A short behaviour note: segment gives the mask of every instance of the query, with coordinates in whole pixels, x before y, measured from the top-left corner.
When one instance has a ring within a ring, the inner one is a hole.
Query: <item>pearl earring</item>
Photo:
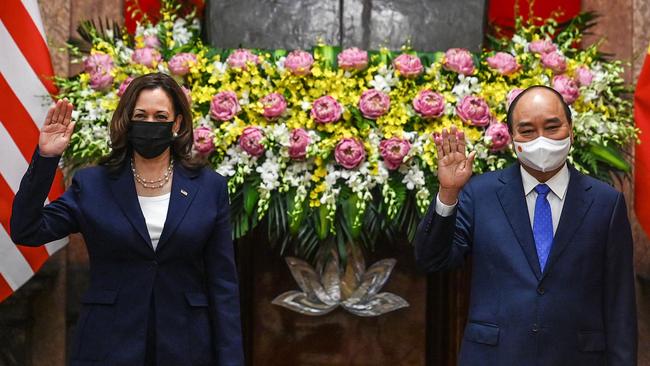
[[[177,132],[173,132],[173,137],[176,138],[178,137],[178,133]]]

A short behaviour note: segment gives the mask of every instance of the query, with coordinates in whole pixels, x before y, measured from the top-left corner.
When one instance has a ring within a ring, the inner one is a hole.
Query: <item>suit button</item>
[[[542,287],[538,287],[537,289],[537,293],[540,295],[544,295],[545,291],[546,290]]]
[[[537,333],[539,330],[539,328],[537,324],[533,324],[531,331],[534,333]]]

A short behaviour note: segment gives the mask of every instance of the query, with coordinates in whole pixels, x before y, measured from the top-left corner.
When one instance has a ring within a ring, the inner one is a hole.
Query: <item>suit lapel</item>
[[[175,231],[185,215],[199,188],[196,178],[198,173],[186,169],[177,163],[174,168],[174,173],[170,195],[170,201],[164,226],[158,244],[156,251],[159,252]]]
[[[548,261],[541,279],[543,279],[557,261],[562,253],[567,247],[576,231],[580,226],[593,201],[592,195],[587,193],[592,187],[583,176],[569,165],[570,175],[570,179],[559,223],[554,238]]]
[[[519,164],[514,164],[505,170],[499,179],[503,184],[502,188],[497,192],[500,203],[515,235],[525,255],[527,260],[537,279],[542,276],[536,249],[523,187]]]
[[[153,249],[149,235],[146,227],[146,223],[139,204],[134,180],[127,162],[122,169],[116,174],[111,176],[111,180],[109,184],[112,193],[117,203],[134,228],[152,251]]]

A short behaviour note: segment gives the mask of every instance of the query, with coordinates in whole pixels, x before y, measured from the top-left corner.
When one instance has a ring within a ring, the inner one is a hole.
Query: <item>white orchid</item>
[[[376,75],[374,77],[369,83],[369,85],[376,89],[386,93],[391,91],[391,88],[396,85],[399,80],[394,74],[394,70],[390,67],[385,67],[387,66],[383,65],[379,67]]]
[[[402,181],[406,186],[407,190],[414,190],[424,186],[425,182],[424,173],[418,166],[417,164],[413,164],[407,165],[403,164],[400,168],[400,172],[404,174]]]
[[[466,76],[462,74],[458,75],[459,82],[453,87],[452,92],[459,100],[466,96],[476,94],[481,91],[481,86],[477,77],[471,76]]]
[[[172,39],[178,46],[182,46],[188,43],[191,39],[192,33],[187,25],[187,21],[183,18],[178,18],[174,23],[172,30]]]
[[[286,70],[285,67],[285,65],[286,57],[281,57],[275,62],[276,68],[276,69],[280,74],[284,74]]]

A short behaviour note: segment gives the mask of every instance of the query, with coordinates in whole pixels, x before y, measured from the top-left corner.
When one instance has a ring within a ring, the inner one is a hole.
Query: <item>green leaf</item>
[[[321,61],[322,66],[327,69],[335,69],[337,62],[337,58],[336,56],[340,49],[341,48],[337,47],[326,45],[318,45],[313,48],[314,55],[318,57]]]
[[[244,210],[249,217],[252,216],[259,198],[259,193],[257,189],[257,184],[245,183],[243,188],[244,200]]]
[[[282,49],[277,49],[272,52],[272,56],[274,61],[276,61],[283,57],[285,57],[288,53],[286,50]]]
[[[392,61],[393,57],[392,52],[388,51],[380,50],[374,50],[372,51],[368,51],[368,53],[372,60],[374,65],[383,65],[381,64],[389,65]]]
[[[267,219],[267,230],[269,242],[274,245],[282,241],[286,237],[287,217],[287,208],[285,199],[279,194],[276,193],[271,196]]]
[[[343,269],[347,266],[348,255],[347,254],[346,242],[345,235],[337,235],[336,238],[337,252],[338,252],[340,264]],[[355,245],[352,242],[351,245]]]
[[[327,218],[328,210],[326,205],[319,206],[318,215],[314,217],[317,219],[317,226],[316,224],[317,235],[320,240],[324,240],[327,238],[329,231],[329,222]]]
[[[344,197],[341,205],[343,209],[343,225],[345,225],[352,239],[357,239],[361,233],[362,225],[357,225],[356,228],[353,224],[355,219],[359,214],[359,210],[357,206],[359,199],[357,195],[352,193],[348,197]]]
[[[298,233],[302,223],[303,223],[308,207],[307,206],[307,199],[300,203],[301,206],[297,207],[295,205],[294,198],[295,200],[296,191],[297,190],[293,189],[286,193],[286,199],[287,211],[289,214],[289,231],[292,236],[296,236]]]
[[[591,144],[589,148],[590,153],[598,160],[614,168],[624,172],[629,173],[631,169],[630,163],[622,156],[620,152],[608,146],[597,144]]]

